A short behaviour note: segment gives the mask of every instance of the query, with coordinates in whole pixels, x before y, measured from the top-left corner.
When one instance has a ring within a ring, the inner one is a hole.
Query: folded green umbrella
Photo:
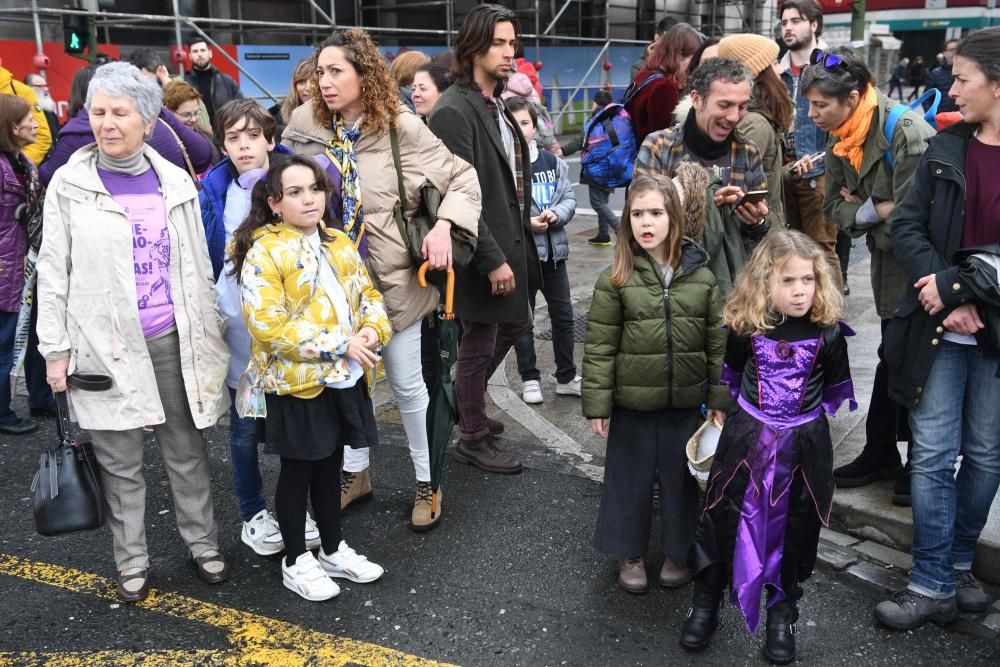
[[[436,516],[439,510],[440,495],[439,490],[443,474],[444,454],[451,439],[453,430],[458,418],[454,384],[451,375],[451,369],[457,358],[459,330],[453,310],[455,276],[453,270],[448,269],[444,303],[433,313],[431,325],[436,337],[434,345],[438,366],[435,370],[436,378],[430,390],[430,401],[427,413],[427,426],[431,472],[432,500],[432,517]],[[429,265],[425,261],[418,270],[418,281],[421,286],[427,288],[426,274]]]

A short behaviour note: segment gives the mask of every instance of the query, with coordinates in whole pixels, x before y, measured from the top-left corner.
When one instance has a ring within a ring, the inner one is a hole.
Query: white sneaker
[[[319,552],[319,563],[329,577],[344,578],[356,583],[370,583],[380,578],[384,573],[384,568],[369,561],[366,557],[356,553],[354,549],[350,548],[345,541],[341,541],[337,552],[327,555],[321,548]]]
[[[307,511],[305,522],[305,543],[306,549],[311,551],[320,548],[321,544],[321,540],[316,523]]]
[[[525,403],[530,404],[541,404],[543,401],[543,397],[540,386],[540,382],[535,380],[528,380],[523,382],[522,393],[522,398]]]
[[[263,556],[273,555],[282,552],[285,548],[277,520],[264,509],[252,517],[250,521],[244,522],[241,537],[241,541],[248,546],[257,554]]]
[[[330,599],[338,595],[340,591],[338,584],[331,580],[317,561],[312,552],[306,551],[297,558],[293,566],[287,566],[285,557],[281,559],[283,582],[284,586],[309,601],[321,601]]]
[[[577,375],[574,379],[566,383],[557,383],[556,393],[558,395],[581,396],[582,390],[582,377]]]

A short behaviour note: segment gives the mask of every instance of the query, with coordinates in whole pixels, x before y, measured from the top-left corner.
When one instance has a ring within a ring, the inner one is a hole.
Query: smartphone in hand
[[[738,208],[744,204],[749,202],[755,204],[759,203],[766,200],[768,194],[768,190],[758,190],[745,193],[743,197],[736,203],[735,207]]]

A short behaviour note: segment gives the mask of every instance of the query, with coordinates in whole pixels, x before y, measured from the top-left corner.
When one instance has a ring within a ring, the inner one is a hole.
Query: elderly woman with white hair
[[[198,576],[206,583],[220,583],[229,577],[229,568],[219,550],[218,528],[214,517],[207,447],[199,430],[213,425],[229,406],[224,383],[229,358],[216,310],[210,262],[194,183],[186,172],[168,162],[145,144],[161,107],[161,90],[129,63],[110,63],[99,68],[88,86],[86,105],[96,142],[78,150],[53,176],[44,203],[43,240],[39,256],[39,348],[47,363],[47,380],[55,392],[67,391],[67,378],[79,373],[111,376],[113,388],[95,393],[71,389],[68,398],[77,422],[90,432],[101,475],[114,546],[118,595],[123,602],[137,602],[148,595],[149,561],[144,528],[143,426],[153,426],[172,488],[179,532],[188,546]]]

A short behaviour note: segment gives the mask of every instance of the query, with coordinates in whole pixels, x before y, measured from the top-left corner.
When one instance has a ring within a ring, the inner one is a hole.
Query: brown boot
[[[440,520],[442,512],[441,508],[443,495],[440,487],[435,494],[432,490],[431,483],[418,481],[416,485],[416,497],[411,516],[411,526],[414,531],[421,532],[427,531],[435,527]]]
[[[494,439],[490,434],[477,441],[460,440],[456,448],[454,456],[456,461],[473,465],[485,471],[502,474],[514,474],[522,472],[522,464],[511,455],[499,449],[495,444]]]
[[[677,563],[668,557],[665,557],[664,562],[659,575],[659,582],[661,586],[668,588],[678,588],[687,584],[693,578],[693,573],[686,566]]]
[[[648,580],[644,561],[641,557],[636,559],[624,559],[619,561],[619,570],[618,583],[621,588],[629,593],[640,594],[646,593],[648,589]]]
[[[341,485],[341,510],[346,509],[350,505],[357,502],[364,502],[372,499],[373,491],[368,468],[358,473],[354,473],[343,471]]]

